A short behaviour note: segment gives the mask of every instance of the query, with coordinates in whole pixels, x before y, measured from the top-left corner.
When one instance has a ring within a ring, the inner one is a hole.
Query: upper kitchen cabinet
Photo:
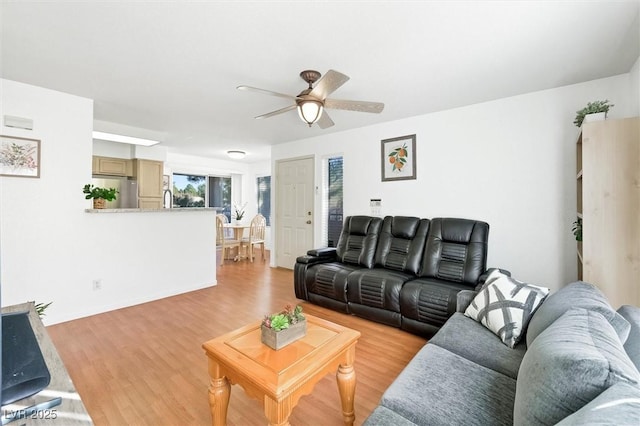
[[[129,177],[133,176],[133,161],[129,159],[115,158],[109,157],[93,156],[92,171],[92,175],[115,176],[122,176]]]
[[[138,184],[138,207],[143,208],[162,208],[163,184],[163,162],[151,160],[135,159],[133,162],[133,168],[134,176],[137,180]]]

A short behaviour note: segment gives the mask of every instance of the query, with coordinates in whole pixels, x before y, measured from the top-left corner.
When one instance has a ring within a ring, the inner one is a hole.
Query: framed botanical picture
[[[36,178],[40,178],[40,140],[0,135],[0,175],[5,176],[31,177]]]
[[[170,176],[168,175],[163,175],[163,190],[169,190],[170,188]]]
[[[381,177],[382,181],[388,181],[416,179],[416,134],[381,140]]]

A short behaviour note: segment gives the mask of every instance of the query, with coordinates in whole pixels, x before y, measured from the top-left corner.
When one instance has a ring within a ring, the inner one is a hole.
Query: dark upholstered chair
[[[375,259],[375,267],[371,269],[362,269],[352,272],[347,279],[347,296],[350,311],[356,315],[397,327],[401,327],[400,302],[400,290],[405,282],[414,278],[418,273],[420,268],[430,220],[415,217],[387,216],[384,220],[378,241]]]
[[[347,276],[354,271],[365,268],[372,268],[374,264],[376,247],[380,230],[382,223],[382,219],[376,217],[362,216],[350,216],[345,219],[342,231],[335,252],[335,261],[324,263],[319,263],[308,266],[304,277],[308,300],[316,304],[340,311],[348,313],[347,286]]]
[[[478,285],[480,277],[486,270],[489,227],[487,223],[473,220],[448,218],[434,218],[431,222],[419,278],[406,283],[400,293],[400,306],[402,317],[402,328],[417,334],[433,335],[455,311],[457,292],[464,289],[473,289]]]

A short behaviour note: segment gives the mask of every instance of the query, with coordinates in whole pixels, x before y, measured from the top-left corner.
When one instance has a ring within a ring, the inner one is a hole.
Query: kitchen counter
[[[189,207],[187,208],[174,208],[152,209],[131,208],[117,209],[85,209],[86,213],[150,213],[165,213],[188,212],[196,212],[200,211],[213,212],[215,213],[218,209],[217,208],[197,207]]]

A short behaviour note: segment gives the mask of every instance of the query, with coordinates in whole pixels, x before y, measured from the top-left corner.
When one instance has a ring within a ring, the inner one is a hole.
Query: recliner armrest
[[[336,252],[334,248],[333,251],[328,251],[324,252],[323,251],[321,255],[315,254],[319,250],[309,250],[307,255],[301,256],[296,257],[296,263],[302,263],[308,265],[312,265],[315,263],[323,263],[332,262],[337,259]],[[318,249],[321,250],[326,250],[324,249]]]
[[[307,253],[307,255],[319,257],[330,257],[334,259],[335,259],[336,255],[336,248],[332,247],[329,247],[325,248],[321,248],[309,250]]]

